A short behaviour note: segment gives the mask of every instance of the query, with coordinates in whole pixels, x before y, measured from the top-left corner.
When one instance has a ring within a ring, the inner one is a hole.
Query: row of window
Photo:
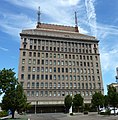
[[[101,86],[101,83],[97,83],[97,86],[96,85],[95,83],[71,83],[73,82],[67,83],[60,83],[60,82],[52,84],[53,83],[44,82],[46,83],[42,82],[39,84],[39,82],[34,83],[36,82],[29,83],[31,82],[27,82],[27,88],[55,88],[62,89],[60,88],[64,89],[67,88],[67,89],[71,88],[70,89],[74,88],[75,90],[75,88],[78,89],[96,89],[96,87],[98,87],[100,90]]]
[[[92,56],[88,56],[87,54],[87,56],[83,55],[79,55],[65,54],[53,53],[49,53],[45,52],[47,53],[33,52],[29,52],[29,57],[38,57],[45,58],[43,57],[48,58],[56,58],[61,59],[59,58],[64,59],[75,59],[79,60],[77,59],[84,60],[93,60],[93,57]],[[26,56],[26,51],[23,51],[22,55],[25,56]],[[98,60],[98,58],[99,57],[95,56],[95,60]]]
[[[91,48],[91,44],[85,43],[80,43],[70,42],[56,41],[43,40],[39,39],[30,39],[30,44],[33,45],[37,45],[35,44],[42,45],[47,45],[60,46],[71,47],[69,46],[76,47],[82,47]],[[27,42],[27,40],[28,39],[24,38],[24,42]],[[94,47],[96,47],[96,44],[94,44]]]
[[[71,92],[67,91],[66,92],[64,91],[27,91],[27,96],[30,97],[36,97],[34,96],[39,97],[37,96],[46,97],[58,97],[62,96],[62,97],[70,94],[73,95],[80,94],[84,97],[85,96],[92,96],[92,94],[96,93],[92,91],[81,91],[83,92],[77,91],[73,91],[75,92],[69,91]]]
[[[78,80],[78,81],[82,80],[83,82],[83,80],[88,81],[86,80],[90,81],[93,80],[91,81],[96,81],[94,76],[89,76],[83,75],[85,76],[81,75],[82,76],[77,75],[79,76],[73,75],[74,76],[70,75],[54,75],[50,74],[52,75],[49,75],[45,74],[47,75],[41,74],[42,75],[37,74],[39,75],[31,74],[33,75],[28,74],[27,78],[25,78],[24,74],[21,74],[21,80],[26,80],[24,79],[33,80],[64,80],[69,81],[67,80],[74,81]],[[97,80],[100,81],[100,76],[97,76]]]
[[[66,54],[52,53],[48,53],[34,52],[29,52],[29,57],[34,57],[47,58],[52,58],[65,59],[71,59],[84,60],[93,60],[93,58],[94,56],[90,56],[86,55],[88,56],[82,55],[78,55]],[[22,55],[25,56],[26,56],[26,51],[23,51]],[[95,58],[96,62],[98,60],[98,56],[95,56]]]
[[[39,47],[30,45],[29,49],[32,50],[32,49],[35,50],[50,51],[54,51],[57,52],[55,51],[60,52],[71,52],[84,53],[92,53],[92,50],[91,49],[87,49],[73,48],[66,48],[60,47],[62,48],[58,47],[51,47],[45,46],[47,47],[41,46],[42,47],[38,46]],[[94,53],[97,53],[97,49],[93,49]],[[24,47],[25,50],[26,46],[26,44]]]
[[[62,61],[58,60],[57,61],[55,60],[47,60],[41,59],[43,60],[37,59],[38,60],[35,59],[31,60],[30,58],[28,61],[29,66],[30,64],[33,65],[44,65],[57,66],[72,66],[83,67],[87,67],[85,66],[89,67],[93,67],[93,62],[85,62],[79,61],[81,62],[75,61],[66,61],[60,60]],[[22,64],[25,64],[26,62],[26,60],[24,59],[22,59]],[[96,64],[94,67],[99,67],[99,65],[97,61]]]
[[[28,72],[32,72],[30,71],[35,72],[39,72],[52,73],[73,73],[84,74],[82,73],[87,74],[91,74],[89,73],[93,74],[95,73],[94,70],[95,69],[91,69],[87,68],[89,69],[83,68],[62,68],[58,67],[60,68],[52,67],[33,67],[29,66],[28,68]],[[24,72],[25,72],[25,66],[22,66],[21,71]],[[99,74],[99,69],[98,70],[97,68],[96,73]]]
[[[64,66],[82,66],[87,67],[85,66],[92,67],[93,67],[93,62],[89,62],[79,61],[71,61],[57,60],[49,60],[45,59],[47,60],[41,59],[29,59],[28,62],[28,64],[39,65],[51,65],[58,66],[56,65],[61,66],[59,65]],[[22,64],[25,64],[25,59],[22,59]],[[96,62],[96,67],[98,67],[98,62]]]

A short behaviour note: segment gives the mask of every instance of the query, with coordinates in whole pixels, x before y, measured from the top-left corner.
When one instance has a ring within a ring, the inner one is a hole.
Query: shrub
[[[84,111],[84,114],[88,114],[88,111]]]
[[[0,112],[0,117],[4,117],[8,115],[8,113],[7,112],[3,110],[3,111]]]
[[[110,115],[110,110],[106,110],[105,112],[101,112],[100,115]]]
[[[71,116],[73,116],[73,113],[70,113]]]

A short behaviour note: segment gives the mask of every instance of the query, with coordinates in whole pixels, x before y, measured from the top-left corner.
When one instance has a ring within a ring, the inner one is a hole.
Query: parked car
[[[104,108],[100,109],[100,113],[104,113],[110,111],[110,114],[114,114],[114,108],[112,107],[107,107],[109,108]],[[118,108],[115,108],[115,114],[118,114]]]
[[[115,108],[115,114],[118,114],[118,108]],[[114,109],[111,109],[110,113],[113,114],[114,114]]]

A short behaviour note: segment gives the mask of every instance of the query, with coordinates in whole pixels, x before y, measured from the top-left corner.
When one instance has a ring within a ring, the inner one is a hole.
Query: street
[[[27,115],[29,119],[30,120],[118,120],[118,115],[114,116],[114,115],[107,116],[106,114],[106,116],[102,115],[98,115],[97,113],[90,113],[87,115],[85,115],[81,113],[74,114],[73,116],[68,115],[70,114],[58,113],[45,113],[41,114],[29,114]]]

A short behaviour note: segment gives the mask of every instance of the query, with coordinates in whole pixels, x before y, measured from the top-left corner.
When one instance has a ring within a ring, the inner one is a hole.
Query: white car
[[[115,110],[115,114],[118,114],[118,109],[116,107]],[[110,113],[113,114],[114,114],[114,109],[111,109]]]

